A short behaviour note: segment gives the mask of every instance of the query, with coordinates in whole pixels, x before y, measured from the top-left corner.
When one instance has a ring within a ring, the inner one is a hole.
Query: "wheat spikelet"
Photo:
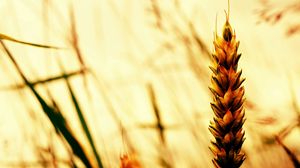
[[[120,159],[121,161],[120,168],[142,168],[142,167],[137,159],[135,154],[127,154],[123,155]]]
[[[212,55],[213,62],[211,67],[212,73],[211,81],[212,85],[210,89],[213,94],[213,102],[211,103],[211,107],[214,113],[213,121],[210,122],[209,129],[215,140],[211,142],[210,150],[211,150],[214,156],[213,163],[216,168],[239,168],[245,159],[245,154],[240,151],[245,138],[244,137],[245,133],[242,127],[245,121],[245,114],[243,106],[244,100],[244,87],[240,85],[246,80],[241,78],[242,70],[238,71],[238,62],[241,55],[237,53],[239,44],[229,22],[229,9],[228,11],[226,22],[223,28],[223,33],[221,37],[216,34],[214,41],[214,52]]]

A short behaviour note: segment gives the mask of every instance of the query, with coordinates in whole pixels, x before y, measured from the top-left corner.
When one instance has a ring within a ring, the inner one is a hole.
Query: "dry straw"
[[[211,142],[210,148],[214,156],[213,161],[214,166],[218,168],[239,168],[245,159],[245,154],[240,150],[245,139],[244,137],[245,133],[242,127],[245,121],[245,114],[243,104],[245,100],[244,97],[244,87],[240,85],[246,80],[241,78],[242,70],[238,71],[238,62],[242,54],[237,54],[239,43],[236,39],[236,36],[229,22],[229,8],[225,24],[223,28],[223,32],[221,37],[215,34],[214,45],[214,52],[212,55],[213,62],[211,67],[212,73],[211,81],[212,85],[210,89],[213,94],[213,101],[211,105],[214,115],[213,121],[210,122],[209,130],[214,137],[214,141]]]
[[[46,48],[55,49],[61,49],[58,47],[52,46],[40,44],[27,42],[15,39],[15,38],[8,36],[4,34],[0,33],[0,40],[6,40],[11,41],[17,43],[28,45],[36,47]]]

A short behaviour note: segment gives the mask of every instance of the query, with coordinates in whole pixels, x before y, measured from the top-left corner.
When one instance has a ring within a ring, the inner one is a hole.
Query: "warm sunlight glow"
[[[245,140],[239,152],[239,144],[232,145],[239,153],[245,153],[246,158],[241,167],[250,168],[297,167],[300,161],[299,129],[300,103],[300,46],[300,2],[295,0],[280,1],[258,0],[230,1],[230,11],[229,20],[232,28],[222,40],[214,38],[216,33],[222,36],[223,25],[226,21],[227,0],[177,0],[171,1],[149,0],[38,0],[0,0],[0,90],[0,168],[22,167],[95,167],[114,168],[118,167],[151,168],[161,167],[174,168],[202,168],[213,167],[213,154],[209,148],[214,137],[220,134],[208,129],[214,115],[210,102],[218,103],[216,99],[220,95],[227,104],[235,98],[234,94],[225,98],[225,91],[229,95],[225,81],[220,85],[211,82],[211,77],[222,78],[219,73],[212,75],[211,64],[216,69],[223,67],[221,74],[227,74],[233,83],[239,70],[243,69],[240,80],[247,78],[243,83],[245,95],[239,94],[240,98],[245,97],[244,107],[246,121],[241,130],[245,130]],[[215,117],[220,119],[212,126],[223,132],[216,124],[237,123],[238,116],[233,113]],[[218,61],[223,56],[227,58],[228,53],[234,53],[239,40],[238,53],[242,53],[235,71],[225,67],[235,65],[234,60]],[[242,136],[228,135],[221,141],[236,142]],[[217,61],[212,62],[212,52],[218,55]],[[212,151],[222,155],[223,150],[216,148]],[[219,93],[210,93],[209,85]],[[237,39],[230,45],[224,42]],[[224,147],[220,141],[218,147]],[[219,47],[214,46],[214,40]],[[230,109],[239,106],[235,104]]]

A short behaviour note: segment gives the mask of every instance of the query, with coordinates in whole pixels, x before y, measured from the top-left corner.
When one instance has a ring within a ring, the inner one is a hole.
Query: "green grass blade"
[[[48,105],[44,100],[38,93],[33,86],[28,80],[21,70],[19,66],[11,53],[1,39],[0,42],[2,45],[10,60],[11,60],[17,71],[24,81],[36,98],[40,104],[44,112],[45,113],[56,130],[58,130],[68,143],[72,149],[73,153],[88,167],[93,167],[84,151],[84,149],[79,142],[75,137],[60,111],[55,110],[55,108]]]
[[[94,142],[92,136],[90,132],[87,124],[81,109],[79,105],[79,103],[77,99],[69,82],[67,78],[66,80],[67,86],[71,97],[72,99],[73,104],[76,109],[77,114],[80,121],[82,127],[91,146],[99,167],[99,168],[103,168],[103,166],[102,162],[98,153]]]
[[[38,100],[44,111],[50,120],[52,124],[63,136],[69,144],[71,147],[75,155],[78,156],[87,167],[91,167],[92,165],[89,160],[84,151],[82,147],[78,141],[73,134],[66,122],[62,114],[61,113],[56,111],[53,107],[49,106],[48,105],[36,91],[32,86],[28,85],[30,89]]]

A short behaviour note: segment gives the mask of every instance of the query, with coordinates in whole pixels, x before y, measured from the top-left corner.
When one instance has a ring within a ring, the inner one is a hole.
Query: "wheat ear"
[[[238,71],[238,62],[241,56],[242,55],[237,53],[239,45],[239,41],[236,40],[236,36],[229,22],[229,10],[228,12],[226,22],[223,28],[222,36],[221,37],[215,34],[214,45],[214,52],[212,55],[212,66],[209,67],[212,70],[211,85],[210,89],[213,94],[213,102],[211,103],[211,107],[214,113],[213,121],[210,122],[209,129],[214,137],[214,141],[211,142],[210,149],[214,155],[213,162],[214,166],[218,168],[239,168],[245,159],[245,154],[240,150],[245,139],[244,137],[245,133],[243,129],[243,125],[245,121],[245,114],[243,104],[245,100],[244,97],[244,87],[240,85],[246,80],[241,78],[242,70]]]
[[[136,154],[132,153],[134,154],[127,154],[123,155],[120,159],[121,160],[120,167],[121,168],[142,168],[142,167],[139,161],[136,156]]]

